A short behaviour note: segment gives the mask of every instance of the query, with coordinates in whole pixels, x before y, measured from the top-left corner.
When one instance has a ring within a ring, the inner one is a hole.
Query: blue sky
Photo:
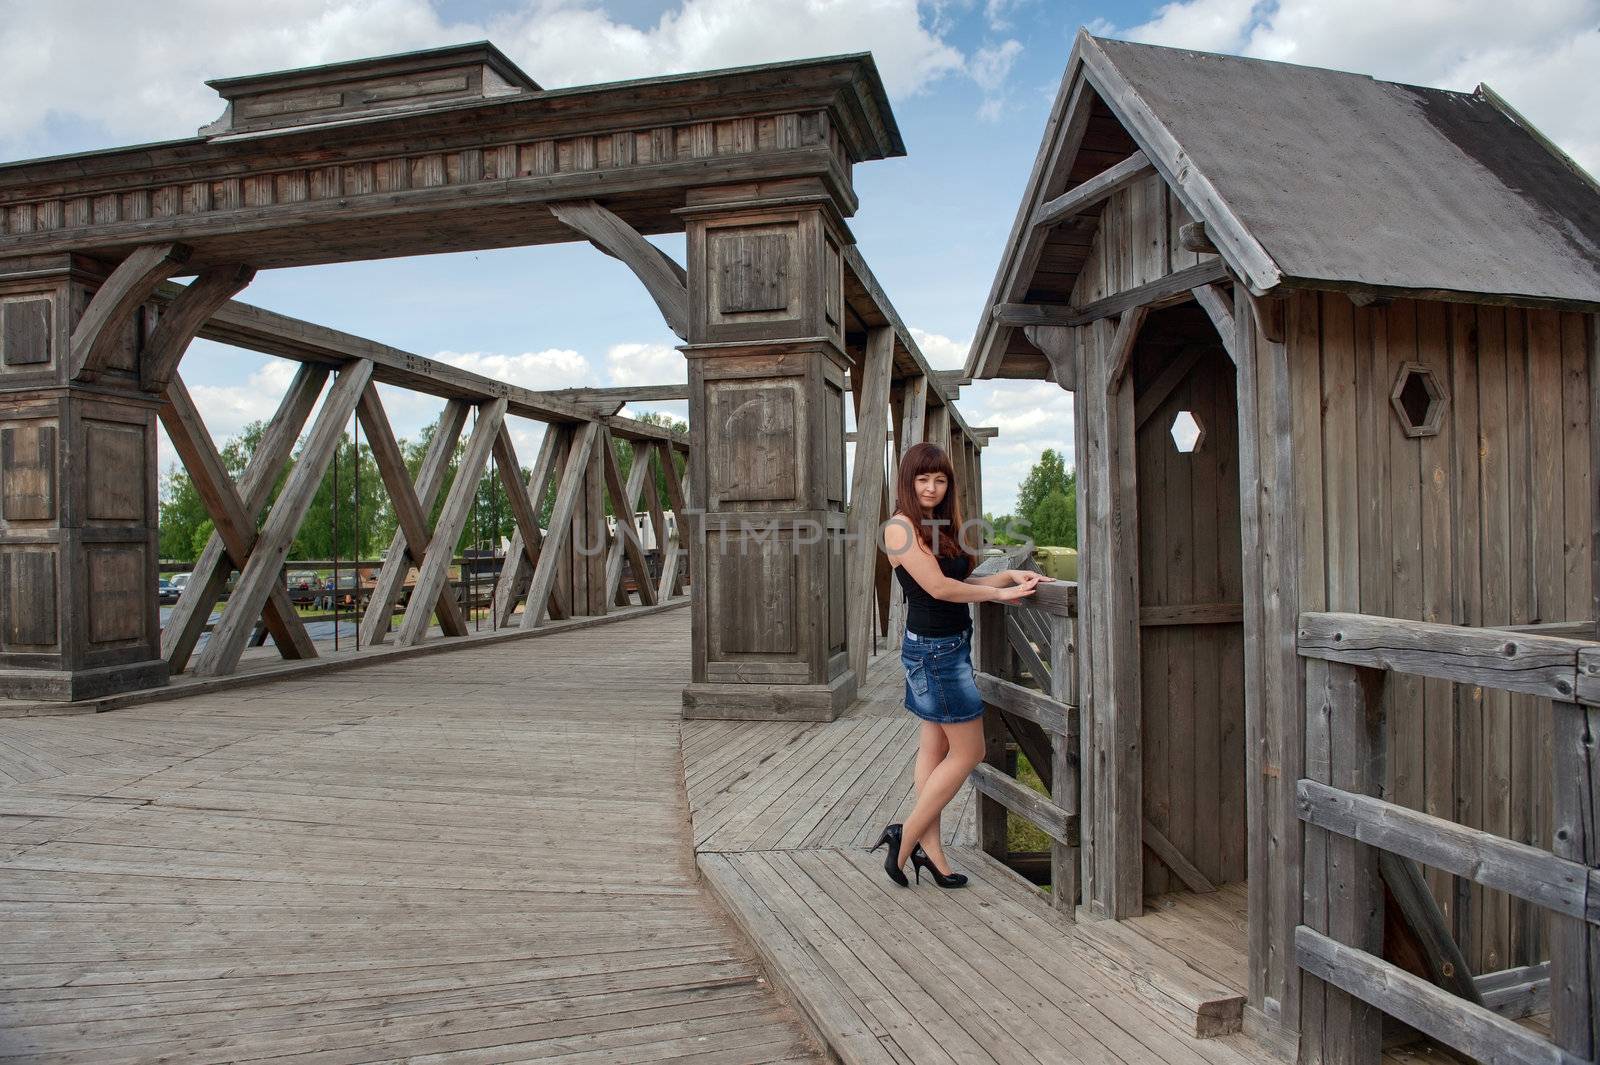
[[[1180,0],[1171,4],[1051,2],[1047,0],[791,0],[781,3],[726,0],[282,0],[270,5],[223,0],[63,0],[54,4],[0,0],[0,96],[0,160],[188,136],[222,109],[202,80],[489,37],[547,87],[854,50],[872,50],[884,74],[909,155],[856,168],[861,210],[850,223],[867,259],[936,367],[960,366],[1010,226],[1075,32],[1080,25],[1138,39],[1353,69],[1388,78],[1467,89],[1486,79],[1593,170],[1600,157],[1600,92],[1587,72],[1600,67],[1600,0],[1551,0],[1525,5],[1514,22],[1488,0],[1421,0],[1403,9],[1375,0],[1330,5],[1310,0]],[[263,272],[241,298],[537,388],[681,381],[684,363],[655,308],[626,269],[583,244]],[[1071,451],[1071,399],[1050,383],[974,385],[960,401],[970,421],[1003,430],[986,454],[985,509],[1008,512],[1018,482],[1045,446]],[[181,368],[215,435],[224,437],[273,408],[291,369],[280,362],[198,341]],[[437,403],[389,393],[391,415],[400,434],[412,434],[437,411]],[[540,433],[532,422],[517,427],[526,462]],[[663,238],[662,245],[681,257],[682,238]]]

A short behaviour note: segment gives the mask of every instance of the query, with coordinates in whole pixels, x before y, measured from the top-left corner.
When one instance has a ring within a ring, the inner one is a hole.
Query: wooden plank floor
[[[14,1061],[211,1062],[291,1058],[331,1063],[389,1060],[744,1063],[821,1060],[798,1017],[764,982],[751,952],[697,878],[680,771],[680,692],[689,672],[688,614],[677,610],[597,628],[75,717],[0,720],[0,1055]]]
[[[861,699],[838,721],[823,724],[691,721],[683,725],[683,761],[701,872],[758,950],[769,973],[832,1051],[845,1063],[1004,1063],[1010,1065],[1129,1063],[1261,1065],[1279,1060],[1241,1033],[1200,1037],[1242,1001],[1246,979],[1245,885],[1230,885],[1211,896],[1175,895],[1152,900],[1146,916],[1132,921],[1071,924],[1051,909],[1038,889],[976,848],[974,798],[968,785],[947,810],[945,837],[951,864],[971,877],[968,887],[947,891],[926,882],[904,890],[887,881],[881,855],[866,850],[886,822],[902,820],[914,801],[912,774],[919,725],[901,706],[903,677],[895,653],[874,660]],[[1441,1054],[1387,1055],[1389,1064],[1446,1061]]]

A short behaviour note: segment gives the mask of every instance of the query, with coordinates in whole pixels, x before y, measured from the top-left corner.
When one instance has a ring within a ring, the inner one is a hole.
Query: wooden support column
[[[948,452],[950,448],[951,422],[949,408],[942,402],[933,402],[928,405],[925,440]]]
[[[1600,707],[1555,702],[1553,738],[1553,853],[1591,868],[1600,868]],[[1600,925],[1593,923],[1596,904],[1591,893],[1589,920],[1551,913],[1551,992],[1552,1034],[1557,1045],[1577,1058],[1589,1061],[1600,1059]]]
[[[398,644],[413,647],[425,638],[441,596],[453,596],[449,586],[449,573],[456,547],[470,512],[478,485],[503,422],[506,406],[504,397],[481,403],[464,455],[461,459],[418,570],[415,586],[397,634]]]
[[[849,663],[858,677],[865,677],[871,649],[876,596],[875,583],[877,564],[883,553],[880,549],[878,531],[883,502],[884,450],[886,441],[889,376],[892,369],[895,339],[892,327],[885,326],[870,330],[859,374],[855,375],[857,427],[847,538],[846,602],[848,626]]]
[[[375,461],[398,517],[397,527],[363,615],[359,636],[368,647],[385,641],[410,568],[420,565],[433,537],[426,518],[441,487],[470,404],[450,399],[441,415],[423,459],[415,490],[406,470],[404,460],[373,384],[369,384],[358,407],[358,416],[366,431]],[[455,636],[467,635],[465,620],[448,585],[437,595],[436,606],[444,633]]]
[[[858,682],[847,652],[845,558],[844,387],[848,362],[844,344],[843,249],[849,239],[835,204],[823,183],[804,182],[774,192],[761,185],[691,191],[686,209],[689,262],[690,330],[684,350],[690,365],[691,476],[698,504],[691,533],[693,678],[682,696],[685,717],[832,721],[853,700]]]
[[[118,265],[63,254],[0,263],[0,580],[0,696],[67,701],[166,684],[169,668],[162,656],[158,578],[157,412],[161,399],[139,388],[139,362],[153,316],[144,305],[154,287],[180,268],[187,249],[171,244],[139,248]]]
[[[233,672],[252,629],[273,587],[278,586],[286,556],[360,397],[371,377],[373,366],[370,360],[358,359],[346,364],[325,400],[302,451],[261,530],[228,604],[194,670],[202,676],[217,676]]]
[[[1384,783],[1383,671],[1327,661],[1308,673],[1320,683],[1308,683],[1306,693],[1306,777],[1358,795],[1379,795]],[[1377,850],[1348,836],[1307,825],[1301,924],[1336,942],[1379,957],[1383,956],[1383,895]],[[1300,1061],[1309,1065],[1379,1065],[1384,1015],[1377,1008],[1333,985],[1308,975],[1302,977]]]
[[[247,526],[255,536],[256,523],[281,470],[285,468],[302,429],[328,377],[328,369],[312,364],[301,364],[237,485]],[[162,634],[163,654],[173,675],[184,670],[234,567],[220,532],[213,531],[192,569],[188,584],[173,608]]]
[[[977,651],[975,665],[978,670],[1001,680],[1012,680],[1010,641],[1007,634],[1007,608],[999,602],[980,603],[975,613],[974,643]],[[976,797],[979,847],[1002,864],[1009,858],[1008,835],[1008,813],[1005,806],[981,789]],[[1005,746],[1009,733],[996,707],[990,707],[982,720],[985,745],[984,763],[1003,773],[1006,765]]]
[[[917,374],[901,380],[899,388],[898,419],[895,428],[894,466],[889,475],[891,514],[900,506],[899,500],[895,496],[899,464],[911,446],[924,441],[927,413],[929,380],[925,375]],[[892,596],[889,626],[890,647],[895,650],[901,646],[907,609],[903,590],[896,578],[892,584]]]

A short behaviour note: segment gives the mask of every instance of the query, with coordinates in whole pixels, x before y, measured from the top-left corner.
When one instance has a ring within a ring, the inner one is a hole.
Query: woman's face
[[[926,510],[931,510],[943,500],[948,487],[948,479],[943,472],[920,473],[915,477],[914,486],[920,505]]]

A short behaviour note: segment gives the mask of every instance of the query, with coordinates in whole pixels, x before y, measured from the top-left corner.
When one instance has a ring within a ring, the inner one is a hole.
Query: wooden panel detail
[[[827,500],[842,509],[845,501],[844,399],[842,390],[828,383],[824,388],[824,431],[823,452],[825,464],[824,481]]]
[[[57,427],[40,421],[0,426],[0,515],[6,522],[51,520],[56,516],[55,463]]]
[[[146,433],[142,426],[108,422],[88,421],[84,428],[86,492],[85,519],[89,521],[141,521],[146,515]]]
[[[759,226],[718,228],[708,232],[709,316],[712,323],[785,320],[801,314],[798,258],[799,228],[794,222]]]
[[[53,649],[59,644],[57,601],[57,554],[54,546],[8,546],[0,550],[0,648],[9,651],[35,651]]]
[[[711,510],[731,501],[791,501],[798,493],[796,433],[799,400],[797,385],[768,382],[717,382],[711,387],[708,443],[712,450],[708,467]]]
[[[801,608],[798,579],[800,556],[792,534],[779,533],[766,538],[740,537],[737,542],[713,535],[709,550],[725,549],[714,565],[706,567],[714,629],[710,657],[714,660],[726,660],[729,655],[794,655],[800,650],[798,639],[798,613]]]
[[[145,634],[145,607],[146,577],[145,548],[141,545],[112,544],[88,546],[85,550],[88,612],[87,638],[90,644],[101,644],[141,639]]]
[[[840,650],[845,646],[847,637],[846,557],[844,539],[837,535],[827,536],[828,551],[823,560],[828,569],[829,635],[828,648],[830,653]]]
[[[51,362],[51,338],[53,330],[53,301],[44,295],[0,302],[0,363],[7,367],[44,366]]]

